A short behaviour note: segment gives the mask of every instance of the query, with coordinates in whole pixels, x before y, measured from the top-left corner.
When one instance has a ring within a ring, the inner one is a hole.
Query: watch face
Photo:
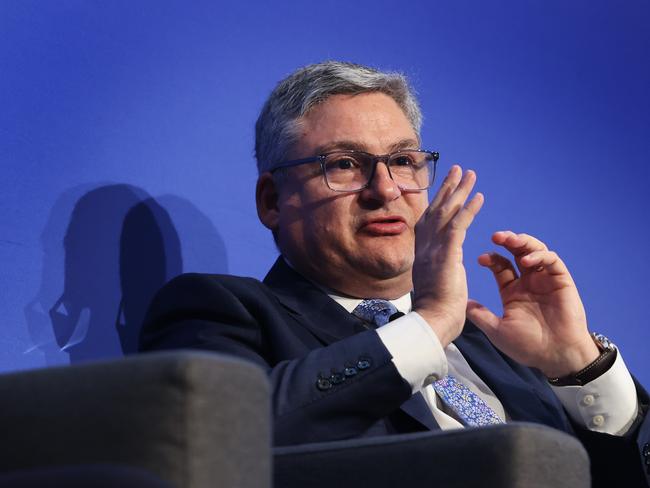
[[[593,332],[595,333],[590,334],[598,346],[604,350],[608,350],[611,351],[615,349],[614,343],[610,341],[607,337],[602,334]]]

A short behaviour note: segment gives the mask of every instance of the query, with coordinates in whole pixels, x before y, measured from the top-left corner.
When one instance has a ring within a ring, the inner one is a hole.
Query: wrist
[[[424,320],[436,335],[442,346],[444,348],[454,340],[460,333],[464,320],[461,322],[460,326],[456,323],[459,321],[455,319],[447,314],[437,312],[433,312],[426,309],[415,308],[413,311],[418,313]]]
[[[547,376],[550,383],[555,386],[579,386],[584,385],[597,378],[609,370],[616,360],[617,351],[614,345],[604,336],[600,334],[592,333],[590,337],[597,351],[597,356],[583,367],[578,370],[562,376]]]

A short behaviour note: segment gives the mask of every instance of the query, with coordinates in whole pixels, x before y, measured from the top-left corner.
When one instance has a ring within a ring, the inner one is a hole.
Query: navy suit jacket
[[[421,394],[411,395],[411,387],[399,374],[377,333],[366,329],[361,322],[314,285],[292,269],[280,257],[262,283],[255,279],[221,275],[186,274],[171,280],[154,298],[143,327],[140,346],[142,350],[193,348],[231,354],[254,362],[266,370],[272,383],[275,445],[284,445],[439,429]],[[541,373],[517,363],[497,350],[477,327],[468,321],[461,335],[454,342],[473,369],[498,397],[512,420],[540,423],[578,436],[589,452],[595,477],[603,478],[614,472],[617,482],[629,478],[628,486],[643,486],[646,481],[645,450],[650,452],[650,422],[645,421],[644,407],[628,435],[620,437],[590,432],[574,426]],[[647,393],[638,387],[642,405],[648,405]]]

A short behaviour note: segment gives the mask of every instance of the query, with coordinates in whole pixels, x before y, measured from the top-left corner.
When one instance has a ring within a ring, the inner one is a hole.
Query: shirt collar
[[[337,295],[330,290],[325,290],[329,296],[350,313],[364,300],[358,298],[354,298]],[[411,310],[411,294],[408,293],[394,300],[389,300],[399,311],[405,314],[409,313]]]
[[[314,285],[321,289],[331,298],[344,308],[350,313],[364,300],[364,299],[348,297],[336,294],[335,292],[317,283],[312,281]],[[410,313],[412,305],[411,298],[411,293],[408,293],[394,300],[389,300],[397,309],[404,314]],[[295,269],[286,257],[282,256],[289,267]],[[370,299],[374,297],[366,297]]]

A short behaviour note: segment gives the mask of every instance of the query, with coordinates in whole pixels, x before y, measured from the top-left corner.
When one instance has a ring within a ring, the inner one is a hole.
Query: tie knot
[[[381,327],[390,321],[390,317],[397,312],[397,308],[393,304],[386,300],[380,299],[365,299],[352,312],[354,315],[371,324],[372,324],[376,327]]]

